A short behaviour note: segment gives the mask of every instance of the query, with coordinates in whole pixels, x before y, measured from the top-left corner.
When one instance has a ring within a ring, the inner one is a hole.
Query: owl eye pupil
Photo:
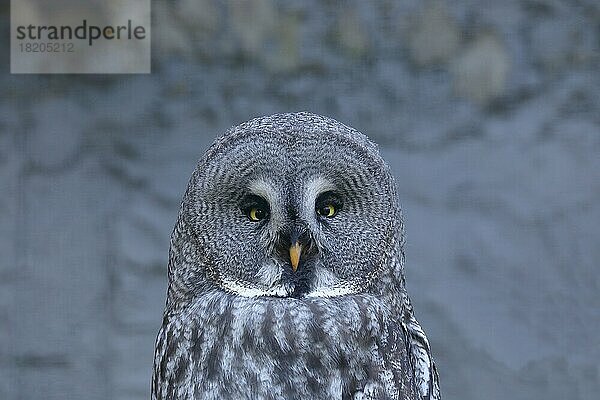
[[[268,202],[263,198],[259,196],[253,195],[246,195],[242,200],[240,207],[242,211],[248,219],[253,222],[258,222],[267,219],[269,215],[269,210],[270,210]]]
[[[332,218],[336,216],[342,207],[342,203],[341,196],[334,192],[330,191],[322,194],[317,198],[315,206],[315,210],[319,217],[328,218]]]
[[[265,219],[267,214],[265,210],[260,208],[251,208],[248,213],[248,218],[252,221],[257,222],[262,220]]]
[[[337,211],[334,205],[330,204],[327,204],[317,209],[318,214],[324,217],[330,218],[336,215]]]

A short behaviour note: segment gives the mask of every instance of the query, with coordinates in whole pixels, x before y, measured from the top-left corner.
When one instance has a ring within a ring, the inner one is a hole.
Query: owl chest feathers
[[[172,396],[163,398],[189,398],[198,399],[229,398],[278,399],[301,398],[352,398],[352,394],[360,392],[368,383],[380,380],[384,363],[377,339],[387,330],[385,322],[389,316],[389,310],[375,298],[365,295],[346,297],[342,303],[336,299],[247,298],[216,292],[197,299],[178,313],[168,317],[159,336],[159,342],[164,341],[164,358],[160,364],[168,381],[182,393],[182,397]]]

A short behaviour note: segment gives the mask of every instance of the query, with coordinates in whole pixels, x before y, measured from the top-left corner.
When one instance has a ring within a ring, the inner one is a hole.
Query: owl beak
[[[301,252],[302,250],[302,245],[300,245],[298,241],[297,241],[292,244],[292,245],[289,250],[290,258],[290,260],[293,272],[296,272],[297,269],[299,264]]]

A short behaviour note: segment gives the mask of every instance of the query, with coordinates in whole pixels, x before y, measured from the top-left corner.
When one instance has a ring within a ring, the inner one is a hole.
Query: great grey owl
[[[414,316],[404,281],[403,224],[393,177],[374,144],[361,133],[334,120],[308,113],[289,113],[254,119],[233,128],[217,140],[200,160],[190,180],[171,239],[168,270],[169,282],[163,321],[156,342],[152,388],[152,399],[440,399],[438,379],[426,336]]]

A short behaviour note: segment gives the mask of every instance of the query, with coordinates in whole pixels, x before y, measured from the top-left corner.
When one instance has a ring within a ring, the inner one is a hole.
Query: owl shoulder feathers
[[[415,317],[408,297],[405,297],[403,301],[402,327],[406,334],[409,357],[412,368],[414,372],[414,376],[417,387],[422,399],[427,400],[437,400],[441,399],[438,374],[431,352],[429,342],[421,326]]]

